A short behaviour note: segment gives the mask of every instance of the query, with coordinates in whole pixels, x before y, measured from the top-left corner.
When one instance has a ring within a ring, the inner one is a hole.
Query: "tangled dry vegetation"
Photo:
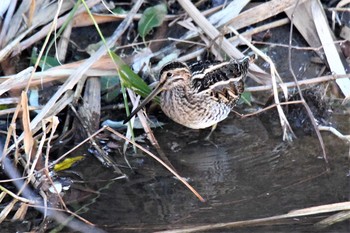
[[[243,53],[248,51],[258,54],[260,62],[251,66],[246,92],[257,96],[261,93],[274,93],[274,104],[269,106],[277,109],[284,140],[292,140],[293,133],[283,109],[288,101],[281,103],[278,92],[287,94],[289,88],[295,87],[301,94],[301,88],[309,87],[318,83],[328,83],[326,92],[346,103],[350,97],[350,79],[348,62],[350,33],[349,26],[341,22],[342,14],[349,14],[349,0],[336,1],[335,8],[328,8],[316,0],[273,0],[261,2],[251,2],[247,0],[234,1],[213,7],[204,7],[207,1],[199,1],[195,4],[187,0],[179,0],[151,8],[151,4],[138,0],[131,5],[125,4],[126,12],[110,11],[119,8],[113,2],[107,3],[100,0],[58,1],[38,0],[34,1],[2,1],[0,11],[0,58],[1,70],[0,89],[2,148],[1,163],[8,180],[2,180],[0,200],[7,202],[0,215],[0,222],[4,221],[15,210],[14,219],[24,219],[28,207],[33,207],[46,216],[62,222],[72,215],[80,219],[64,204],[57,186],[53,185],[52,174],[56,166],[80,145],[87,144],[94,148],[94,154],[102,163],[124,177],[123,173],[112,158],[101,148],[94,136],[107,131],[145,150],[132,140],[131,123],[125,133],[119,133],[107,126],[101,127],[100,122],[111,103],[105,96],[120,94],[111,98],[114,102],[113,107],[122,118],[129,113],[129,99],[135,107],[139,99],[135,93],[145,97],[151,90],[139,74],[152,80],[162,64],[172,60],[188,61],[207,56],[220,60],[243,57]],[[285,218],[337,211],[349,211],[350,203],[336,204],[295,211],[285,215],[251,221],[199,227],[187,230],[200,231],[210,228],[245,226],[251,224],[260,224]],[[297,78],[293,71],[299,61],[293,58],[293,50],[314,51],[314,63],[322,67],[314,77]],[[150,140],[160,154],[160,159],[148,151],[144,151],[160,162],[183,182],[202,200],[201,196],[184,180],[176,173],[163,154],[151,130],[143,113],[138,113],[140,121]],[[290,72],[288,78],[281,75],[273,60],[261,49],[265,46],[279,46],[289,48],[284,58]],[[264,41],[271,31],[284,25],[291,25],[286,44],[275,44]],[[103,42],[94,44],[80,41],[89,37],[81,34],[83,27],[96,26],[93,33]],[[110,37],[105,39],[99,27],[111,22],[118,25]],[[67,223],[70,227],[84,231],[93,228],[87,220],[81,219],[74,223]],[[322,138],[307,104],[302,95],[298,101],[293,101],[306,108],[322,145]],[[74,146],[70,151],[61,151],[52,156],[52,147],[61,147],[62,141]],[[300,47],[292,43],[294,34],[300,34],[309,46]],[[12,181],[18,191],[12,192],[2,184]],[[338,220],[332,216],[319,224],[329,224]],[[176,35],[170,32],[169,28],[176,28]],[[106,85],[102,84],[101,79],[107,79]],[[341,31],[335,35],[335,27]],[[337,134],[345,140],[350,138]],[[125,144],[124,153],[129,147]]]

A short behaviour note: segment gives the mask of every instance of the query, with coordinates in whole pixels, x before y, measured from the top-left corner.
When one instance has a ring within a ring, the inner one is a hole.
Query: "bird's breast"
[[[208,93],[197,93],[194,91],[189,91],[184,88],[173,88],[175,89],[163,91],[161,95],[161,107],[164,113],[170,118],[176,122],[187,127],[195,129],[207,128],[223,120],[227,117],[230,112],[231,108],[230,106],[224,103],[219,102],[212,96]]]

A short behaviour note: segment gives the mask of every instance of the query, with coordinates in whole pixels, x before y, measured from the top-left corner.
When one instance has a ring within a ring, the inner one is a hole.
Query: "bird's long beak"
[[[161,92],[163,88],[163,84],[161,83],[159,83],[155,88],[143,101],[137,108],[133,110],[129,116],[125,119],[123,123],[125,124],[126,123],[134,116],[137,114],[140,109],[141,109],[157,95]]]

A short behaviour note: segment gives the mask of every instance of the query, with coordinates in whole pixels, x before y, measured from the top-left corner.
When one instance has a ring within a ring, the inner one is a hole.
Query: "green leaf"
[[[252,106],[251,103],[251,92],[243,92],[241,95],[241,96],[240,100],[250,106]]]
[[[5,105],[0,105],[0,110],[5,110],[9,108],[9,106]]]
[[[107,91],[106,95],[102,95],[104,96],[102,97],[106,102],[110,102],[116,98],[119,95],[120,91],[120,85],[119,78],[116,76],[111,77],[107,76],[104,76],[100,78],[101,88],[102,91]],[[119,88],[116,88],[114,87],[118,87],[119,84]],[[111,89],[112,88],[114,89]]]
[[[157,27],[161,25],[162,24],[167,13],[167,8],[165,4],[160,4],[155,6],[147,8],[144,12],[139,21],[138,26],[138,32],[143,39],[144,39],[147,34],[155,27]]]
[[[117,7],[113,9],[112,12],[116,14],[127,14],[128,12],[122,8],[121,7]]]
[[[146,84],[142,78],[132,71],[132,69],[126,64],[124,62],[118,55],[113,52],[110,53],[110,54],[113,60],[118,67],[118,70],[119,76],[124,86],[133,90],[144,98],[148,96],[149,95],[151,91],[150,87]],[[158,103],[159,103],[159,98],[156,97],[154,100]]]
[[[120,78],[122,81],[125,87],[131,88],[139,94],[144,97],[148,95],[150,93],[150,89],[146,83],[136,74],[132,71],[130,67],[126,64],[124,62],[118,55],[113,52],[111,54],[113,60],[118,67],[118,71]]]
[[[53,67],[58,66],[60,65],[59,61],[56,58],[56,57],[47,56],[45,59],[43,58],[40,60],[39,65],[43,71],[49,69]],[[38,58],[37,56],[33,56],[31,57],[31,61],[34,65],[35,64]]]

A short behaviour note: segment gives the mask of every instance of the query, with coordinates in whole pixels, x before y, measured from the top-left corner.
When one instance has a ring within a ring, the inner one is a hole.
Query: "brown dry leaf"
[[[44,120],[46,123],[46,121],[50,123],[49,129],[51,130],[51,134],[50,137],[53,137],[54,133],[55,133],[60,122],[59,121],[58,117],[56,116],[51,116],[53,117],[49,117],[49,118]]]
[[[22,220],[24,219],[28,209],[28,204],[26,203],[21,203],[20,207],[16,212],[12,219],[14,221]]]
[[[272,0],[265,3],[259,5],[253,8],[247,10],[243,12],[236,17],[229,21],[227,24],[233,27],[237,30],[257,23],[276,15],[288,9],[290,9],[294,7],[296,3],[296,1],[292,0]],[[306,1],[307,0],[300,0],[299,3]]]
[[[110,55],[103,55],[103,56],[95,61],[90,67],[90,69],[110,70],[111,70],[115,72],[115,74],[117,74],[114,62],[113,61],[109,56]],[[75,62],[74,62],[51,68],[50,70],[67,69],[72,69],[74,70],[81,66],[87,59],[85,59]]]
[[[2,223],[6,218],[10,212],[14,207],[14,206],[17,202],[19,200],[15,199],[14,199],[1,211],[0,216],[0,223]]]
[[[34,144],[34,141],[31,129],[30,128],[30,121],[28,105],[28,100],[26,92],[22,91],[21,97],[22,117],[22,121],[24,132],[24,146],[25,152],[27,156],[30,156],[32,148]]]
[[[93,16],[98,25],[99,24],[110,22],[123,20],[126,16],[126,14],[110,15],[109,13],[108,15],[102,14],[93,14]],[[76,16],[73,21],[73,27],[84,27],[88,26],[93,25],[93,20],[92,22],[91,18],[87,12],[83,12],[83,13]],[[134,20],[138,20],[141,18],[141,14],[137,14],[134,16]]]
[[[35,10],[37,7],[36,1],[31,1],[31,2],[28,12],[28,25],[31,25],[29,26],[33,25],[33,19],[35,11]]]
[[[67,64],[62,66],[58,66],[45,71],[37,72],[34,73],[31,81],[29,86],[43,85],[43,84],[55,81],[65,81],[67,77],[74,73],[76,69],[84,60],[81,61]],[[33,67],[28,67],[28,68],[15,75],[4,76],[0,78],[0,95],[1,95],[10,90],[15,89],[21,89],[27,86]],[[105,57],[105,58],[99,60],[90,68],[86,72],[86,76],[115,76],[118,74],[115,68],[107,65],[114,65],[110,58]]]
[[[108,14],[100,14],[94,13],[92,14],[97,24],[107,23],[108,22],[120,21],[126,18],[127,14],[112,14],[114,15]],[[93,20],[92,22],[91,18],[87,12],[83,12],[75,17],[73,21],[73,27],[84,27],[93,25]],[[175,19],[180,16],[176,15],[166,15],[164,19],[166,21],[174,20]],[[138,20],[141,18],[142,14],[135,14],[135,15],[132,20]]]
[[[311,11],[311,1],[305,1],[301,3],[300,3],[295,7],[290,8],[285,10],[285,12],[292,21],[293,19],[293,25],[297,28],[299,32],[304,38],[311,47],[316,47],[316,48],[321,46],[321,42],[317,33],[315,25],[313,21],[313,19]],[[320,52],[319,55],[321,55]]]

